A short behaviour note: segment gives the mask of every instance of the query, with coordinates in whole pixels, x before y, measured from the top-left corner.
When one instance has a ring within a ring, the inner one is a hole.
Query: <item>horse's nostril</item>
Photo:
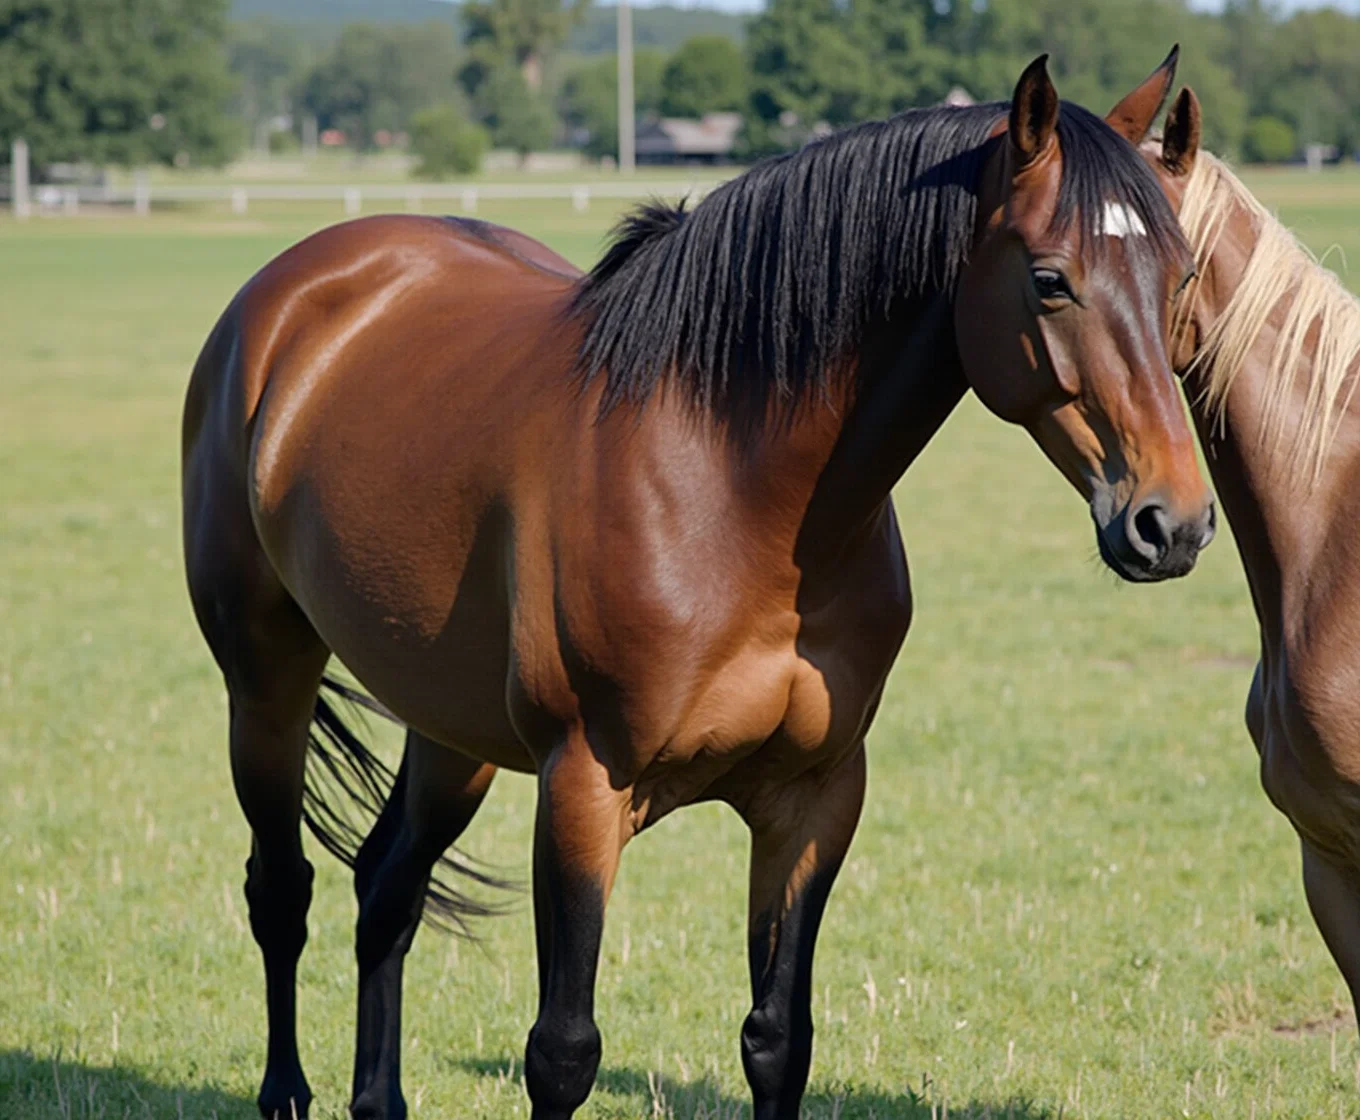
[[[1167,514],[1162,506],[1154,502],[1148,502],[1135,511],[1129,520],[1127,534],[1131,545],[1138,554],[1153,564],[1158,563],[1168,552],[1171,542]]]
[[[1206,520],[1206,526],[1201,538],[1200,547],[1202,549],[1206,547],[1212,542],[1216,535],[1216,526],[1217,522],[1216,511],[1216,504],[1211,503],[1208,508],[1208,512]]]

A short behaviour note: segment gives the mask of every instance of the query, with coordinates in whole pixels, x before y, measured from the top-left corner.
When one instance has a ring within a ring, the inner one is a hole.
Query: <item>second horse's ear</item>
[[[1153,123],[1160,112],[1173,85],[1178,60],[1179,44],[1173,46],[1167,57],[1153,73],[1118,103],[1104,119],[1109,125],[1136,146],[1145,139]]]
[[[1014,92],[1009,120],[1009,136],[1017,169],[1024,167],[1044,153],[1053,141],[1059,109],[1058,95],[1048,75],[1046,53],[1034,60],[1021,75]]]
[[[1197,97],[1189,87],[1185,87],[1181,91],[1168,114],[1163,133],[1161,162],[1170,173],[1177,176],[1187,176],[1193,168],[1201,137],[1201,110]]]

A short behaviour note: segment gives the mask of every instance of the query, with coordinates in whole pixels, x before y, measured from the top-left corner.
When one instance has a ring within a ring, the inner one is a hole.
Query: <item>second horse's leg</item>
[[[753,1095],[753,1120],[797,1120],[810,1069],[813,1029],[810,1009],[814,947],[826,900],[858,823],[865,783],[864,753],[862,744],[828,776],[806,776],[742,807],[752,831],[749,944],[753,1005],[740,1033],[743,1064]]]
[[[432,870],[439,857],[462,833],[482,803],[496,770],[412,732],[408,732],[405,754],[391,795],[355,862],[355,885],[361,908],[355,935],[359,985],[356,1050],[351,1115],[364,1120],[403,1120],[407,1108],[400,1087],[401,1006],[403,963],[419,923]]]

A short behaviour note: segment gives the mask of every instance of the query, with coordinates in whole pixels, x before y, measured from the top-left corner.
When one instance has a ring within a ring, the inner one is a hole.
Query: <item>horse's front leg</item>
[[[527,1038],[524,1074],[535,1120],[567,1120],[586,1099],[593,1085],[601,1054],[601,1039],[594,1020],[593,996],[606,902],[612,887],[622,846],[630,832],[626,825],[631,791],[611,789],[608,772],[593,754],[583,735],[573,735],[541,766],[534,843],[534,902],[540,984],[538,1017]]]
[[[1315,922],[1351,993],[1353,1003],[1360,1015],[1360,871],[1353,867],[1343,867],[1304,840],[1301,845],[1303,874],[1306,897]]]
[[[810,1005],[815,942],[827,898],[857,826],[865,787],[864,747],[862,743],[828,775],[804,775],[793,784],[758,795],[741,808],[752,831],[749,924],[749,949],[753,1005],[740,1036],[743,1064],[754,1098],[753,1120],[796,1120],[810,1070],[813,1028]]]

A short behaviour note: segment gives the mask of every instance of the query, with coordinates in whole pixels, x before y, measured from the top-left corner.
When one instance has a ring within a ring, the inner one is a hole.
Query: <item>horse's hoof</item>
[[[282,1078],[275,1079],[267,1076],[261,1088],[257,1102],[263,1120],[307,1120],[312,1099],[312,1095],[309,1087],[299,1071],[298,1076],[287,1085]]]
[[[407,1114],[406,1102],[399,1090],[391,1094],[366,1090],[355,1097],[350,1107],[350,1120],[406,1120]]]

